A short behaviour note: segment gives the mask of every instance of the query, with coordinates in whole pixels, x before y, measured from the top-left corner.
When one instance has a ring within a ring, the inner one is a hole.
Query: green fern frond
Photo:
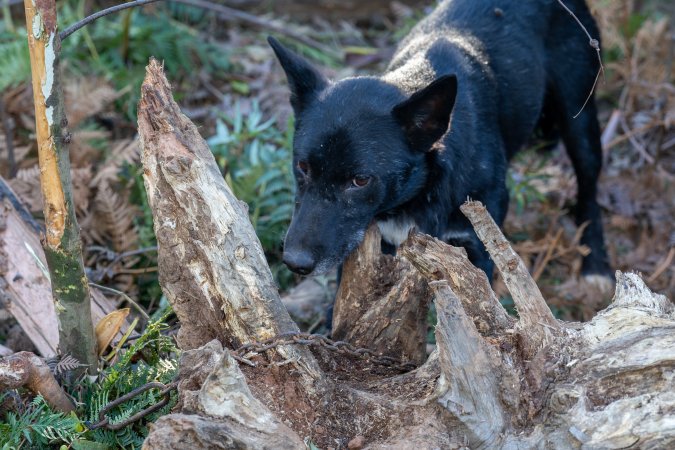
[[[42,396],[38,394],[21,415],[10,411],[5,418],[5,423],[0,425],[0,443],[3,448],[45,448],[50,445],[69,444],[80,437],[84,430],[79,419],[73,414],[68,415],[60,412],[55,412],[51,409]]]
[[[120,358],[118,362],[106,369],[102,375],[102,381],[91,385],[84,400],[89,407],[88,417],[90,422],[98,422],[101,410],[112,400],[128,393],[150,382],[170,383],[174,378],[178,369],[177,358],[179,352],[172,339],[162,333],[167,327],[165,321],[172,312],[170,308],[157,320],[150,322],[143,333]],[[166,406],[142,419],[116,431],[107,430],[102,428],[88,431],[87,437],[112,448],[140,448],[148,432],[147,424],[155,420],[160,416],[169,412],[177,400],[173,398]],[[110,423],[121,423],[137,413],[157,403],[162,400],[157,389],[153,389],[144,392],[107,412],[106,416]],[[143,361],[133,362],[138,353],[143,355]]]

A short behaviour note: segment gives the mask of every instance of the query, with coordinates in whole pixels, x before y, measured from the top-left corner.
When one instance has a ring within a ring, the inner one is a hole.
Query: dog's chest
[[[410,230],[416,226],[415,222],[411,218],[406,217],[402,218],[390,218],[386,220],[381,220],[377,221],[378,228],[384,241],[395,246],[398,246],[407,239]]]
[[[406,217],[398,217],[396,218],[390,218],[386,220],[378,220],[377,224],[384,241],[397,247],[407,239],[410,231],[414,228],[419,228],[413,219]],[[472,240],[472,233],[465,228],[449,226],[442,235],[436,237],[453,245],[461,245]],[[425,232],[423,229],[419,231]]]

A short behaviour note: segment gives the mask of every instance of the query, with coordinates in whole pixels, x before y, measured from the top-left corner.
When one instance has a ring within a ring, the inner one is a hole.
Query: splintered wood
[[[366,346],[388,356],[421,364],[426,358],[427,318],[425,312],[430,302],[431,294],[426,282],[420,274],[412,268],[409,262],[400,258],[381,254],[380,234],[376,225],[372,225],[367,232],[363,242],[358,251],[351,254],[344,263],[342,273],[342,281],[338,290],[335,302],[332,335],[335,339],[344,340],[358,346]]]

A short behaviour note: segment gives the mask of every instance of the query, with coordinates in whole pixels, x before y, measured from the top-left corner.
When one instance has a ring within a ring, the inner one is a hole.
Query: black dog
[[[482,201],[498,224],[502,224],[507,210],[508,196],[505,180],[508,159],[528,141],[537,125],[562,136],[578,180],[577,223],[589,222],[581,239],[592,251],[583,261],[583,274],[609,274],[599,207],[596,201],[596,185],[601,166],[601,144],[595,104],[592,97],[575,119],[593,86],[598,68],[597,56],[573,17],[555,0],[520,1],[506,0],[445,0],[404,39],[383,76],[350,78],[330,83],[312,65],[272,38],[268,39],[287,75],[295,117],[294,168],[298,188],[294,215],[285,240],[284,261],[291,270],[301,274],[320,273],[342,263],[345,257],[359,245],[369,224],[376,219],[385,242],[398,246],[412,227],[466,249],[470,260],[491,278],[494,265],[470,225],[458,208],[467,198]],[[564,0],[593,36],[598,36],[596,25],[583,0]]]

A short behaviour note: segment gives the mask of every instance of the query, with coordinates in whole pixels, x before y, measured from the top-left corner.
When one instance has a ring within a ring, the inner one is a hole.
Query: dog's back
[[[400,44],[386,72],[402,73],[424,54],[433,71],[424,79],[416,79],[412,83],[401,76],[400,85],[411,87],[411,92],[427,84],[440,74],[456,71],[460,85],[476,91],[474,101],[483,103],[482,110],[490,103],[498,108],[499,126],[509,158],[527,142],[543,109],[547,91],[560,91],[559,96],[569,99],[570,106],[576,108],[571,115],[580,110],[592,88],[598,68],[597,56],[588,43],[588,39],[571,15],[566,12],[556,0],[519,1],[503,0],[450,0],[441,3],[433,13],[417,24]],[[566,0],[565,3],[581,21],[592,36],[599,38],[598,29],[583,0]]]
[[[604,248],[599,208],[595,201],[596,182],[601,164],[600,138],[594,101],[586,103],[599,68],[597,56],[583,31],[557,0],[524,1],[494,0],[450,0],[441,3],[433,13],[420,22],[400,44],[383,78],[412,93],[447,73],[456,74],[459,86],[451,123],[452,131],[443,138],[447,150],[441,158],[447,166],[455,168],[446,195],[452,198],[453,219],[445,231],[435,230],[434,234],[466,246],[474,237],[463,239],[461,230],[467,223],[456,212],[457,205],[469,196],[484,201],[500,225],[506,213],[507,199],[502,187],[505,162],[528,142],[536,125],[545,126],[549,135],[561,134],[574,165],[579,183],[577,223],[590,222],[582,241],[592,249],[592,256],[584,261],[584,272],[607,274],[609,269]],[[599,39],[599,32],[584,0],[565,0],[566,4],[591,35]],[[475,249],[474,258],[482,253]],[[572,118],[580,111],[579,118]]]

